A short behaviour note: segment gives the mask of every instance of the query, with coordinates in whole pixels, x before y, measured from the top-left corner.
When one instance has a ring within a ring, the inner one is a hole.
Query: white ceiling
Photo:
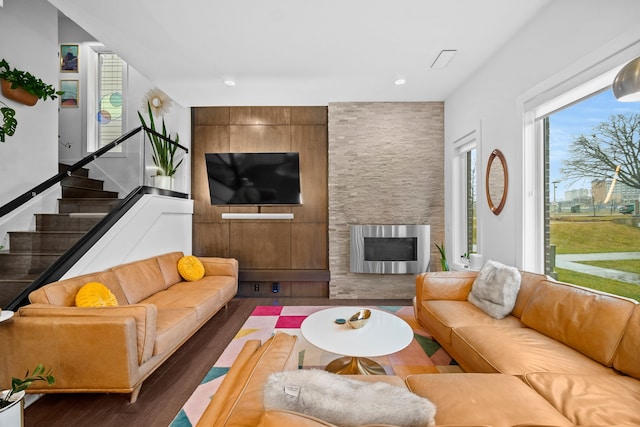
[[[349,101],[442,101],[517,33],[549,0],[254,0],[110,0],[48,0],[59,10],[119,55],[183,106],[220,105],[326,105],[330,102]],[[445,69],[430,69],[431,64],[442,49],[457,49],[457,54]],[[224,85],[226,78],[237,81],[235,88]],[[405,78],[407,83],[399,87],[393,83],[398,78]]]

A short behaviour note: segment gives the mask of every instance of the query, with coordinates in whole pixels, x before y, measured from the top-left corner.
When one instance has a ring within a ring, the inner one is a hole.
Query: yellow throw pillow
[[[180,258],[178,262],[178,271],[182,278],[188,281],[195,281],[199,280],[204,277],[205,273],[205,269],[201,261],[197,257],[191,255]]]
[[[76,295],[75,301],[76,307],[104,307],[119,306],[115,296],[104,284],[97,282],[89,282],[82,286]]]

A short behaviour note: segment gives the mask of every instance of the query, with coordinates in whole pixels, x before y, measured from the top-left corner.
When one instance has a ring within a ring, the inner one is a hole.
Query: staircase
[[[104,181],[88,178],[89,169],[80,169],[61,181],[62,197],[58,202],[58,214],[35,214],[36,231],[17,231],[9,232],[9,251],[0,251],[0,308],[7,305],[35,279],[59,258],[121,201],[118,197],[118,193],[103,190]],[[63,172],[69,167],[61,164],[58,171]]]

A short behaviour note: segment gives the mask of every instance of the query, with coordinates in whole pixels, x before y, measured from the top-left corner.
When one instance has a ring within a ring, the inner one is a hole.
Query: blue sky
[[[580,188],[590,188],[589,181],[573,183],[564,182],[560,171],[564,160],[568,158],[571,142],[582,134],[589,134],[595,126],[604,121],[608,121],[610,116],[616,114],[623,114],[633,112],[640,112],[640,102],[629,102],[625,103],[617,101],[611,90],[607,90],[564,109],[550,115],[550,198],[553,202],[553,181],[560,181],[556,189],[556,201],[564,200],[565,191]]]

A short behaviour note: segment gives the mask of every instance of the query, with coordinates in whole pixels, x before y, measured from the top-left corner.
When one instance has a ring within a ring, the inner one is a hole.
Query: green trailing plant
[[[24,378],[18,378],[12,377],[11,388],[0,401],[0,409],[10,405],[13,402],[9,399],[15,394],[25,390],[33,383],[37,381],[46,381],[50,387],[55,383],[55,379],[50,370],[46,370],[42,364],[38,364],[31,375],[28,369]]]
[[[46,101],[48,99],[55,100],[58,95],[62,95],[63,91],[56,91],[54,87],[44,82],[32,74],[26,71],[19,70],[15,68],[12,69],[9,64],[4,58],[0,62],[0,79],[3,79],[11,83],[11,88],[16,89],[20,87],[38,98]]]
[[[10,67],[9,63],[4,58],[0,62],[0,79],[3,79],[11,83],[11,89],[21,88],[40,99],[45,100],[49,99],[53,100],[64,93],[63,91],[56,91],[54,87],[44,82],[30,73]],[[15,117],[15,109],[0,101],[5,106],[0,108],[0,112],[2,115],[2,125],[0,128],[0,142],[5,142],[5,137],[14,135],[18,123]]]
[[[149,119],[149,125],[141,113],[138,111],[139,118],[151,143],[152,151],[152,159],[158,170],[158,175],[173,176],[176,172],[178,168],[183,162],[184,158],[180,160],[177,164],[174,164],[176,151],[178,150],[179,136],[176,132],[175,141],[175,145],[170,142],[171,137],[166,129],[164,116],[162,120],[162,132],[158,132],[152,112],[151,105],[147,101],[147,107]],[[156,134],[162,134],[163,138]],[[148,131],[150,128],[153,132]]]
[[[441,257],[440,260],[442,271],[449,271],[448,261],[447,260],[445,250],[444,241],[440,246],[436,243],[434,243],[439,252]]]
[[[17,121],[15,118],[15,110],[7,106],[4,102],[0,101],[0,103],[4,105],[4,107],[0,107],[0,112],[2,115],[3,120],[0,129],[0,142],[5,142],[6,136],[11,136],[15,133],[17,125]]]

